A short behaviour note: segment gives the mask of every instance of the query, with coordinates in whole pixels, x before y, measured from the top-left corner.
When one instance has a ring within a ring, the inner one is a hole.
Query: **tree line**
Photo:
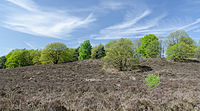
[[[117,40],[112,40],[108,42],[105,46],[103,44],[97,45],[99,46],[92,47],[89,40],[84,41],[78,48],[68,48],[65,44],[58,42],[48,44],[44,49],[38,50],[30,49],[32,50],[22,49],[15,49],[10,52],[5,56],[0,57],[0,69],[20,67],[33,65],[46,64],[55,64],[67,62],[71,62],[80,60],[91,59],[102,59],[104,63],[104,68],[113,68],[117,69],[121,71],[126,70],[132,70],[138,67],[139,62],[139,58],[160,58],[166,56],[166,58],[175,61],[183,61],[189,58],[200,58],[200,45],[195,42],[187,33],[186,31],[182,30],[177,30],[176,32],[172,32],[164,40],[160,40],[156,35],[152,34],[145,35],[144,37],[137,39],[133,42],[131,40],[124,38]]]

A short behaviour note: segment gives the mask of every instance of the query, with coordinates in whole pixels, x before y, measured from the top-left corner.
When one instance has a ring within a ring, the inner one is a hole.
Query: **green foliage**
[[[7,58],[6,60],[6,56],[2,56],[1,58],[0,56],[0,69],[5,69],[6,67],[6,65],[5,65]]]
[[[170,33],[170,35],[166,38],[165,42],[167,47],[173,46],[174,45],[180,42],[180,38],[183,37],[184,37],[188,38],[189,36],[185,30],[178,30],[175,32]]]
[[[199,46],[195,49],[195,53],[194,57],[199,59],[200,57],[200,46]]]
[[[155,88],[160,84],[160,80],[159,75],[154,74],[156,75],[153,74],[149,74],[145,79],[145,80],[147,84],[146,84],[148,87]]]
[[[72,53],[71,55],[70,51],[65,44],[57,42],[49,44],[42,50],[40,61],[43,63],[41,64],[56,64],[69,61],[72,61]]]
[[[122,38],[111,45],[109,46],[111,47],[106,50],[106,55],[103,60],[104,62],[104,67],[107,68],[115,68],[119,70],[120,71],[126,70],[130,70],[135,69],[139,62],[139,59],[135,58],[134,57],[134,53],[133,44],[131,40]]]
[[[6,68],[13,68],[17,67],[26,66],[32,65],[32,62],[30,54],[28,50],[24,49],[17,49],[12,51],[6,56],[7,60],[5,64],[6,66]]]
[[[73,55],[73,56],[72,59],[73,57],[72,61],[78,61],[79,53],[79,48],[81,47],[79,47],[75,49]]]
[[[180,37],[180,42],[184,42],[184,43],[189,45],[190,47],[197,48],[196,43],[191,37]]]
[[[143,58],[147,58],[148,57],[146,53],[146,49],[151,42],[155,40],[158,40],[158,37],[153,34],[151,34],[144,36],[141,40],[141,45],[138,50],[139,53],[143,55],[142,56]]]
[[[171,60],[178,61],[184,61],[184,59],[189,58],[194,56],[194,51],[195,49],[191,47],[187,44],[183,42],[179,42],[181,43],[178,43],[172,46],[168,47],[167,51],[166,52],[167,58]]]
[[[138,40],[137,38],[134,42],[134,57],[141,57],[142,56],[139,52],[139,48],[141,45],[142,39],[140,37]]]
[[[83,60],[91,58],[91,51],[92,47],[89,40],[87,40],[83,42],[80,47],[79,51],[79,55],[78,59],[81,60]]]
[[[93,59],[99,59],[105,56],[106,54],[105,53],[104,46],[101,44],[97,46],[92,49],[91,54],[92,52],[91,57]]]
[[[33,65],[37,65],[41,64],[40,58],[41,56],[41,52],[43,51],[39,50],[35,50],[31,49],[32,50],[29,50],[31,58],[32,58],[32,61]]]
[[[116,40],[110,40],[105,46],[105,50],[111,47],[111,45],[116,43],[118,41]]]
[[[146,48],[145,53],[146,53],[146,57],[151,58],[155,58],[159,57],[161,49],[160,44],[161,43],[157,40],[155,40],[151,42],[150,43]]]

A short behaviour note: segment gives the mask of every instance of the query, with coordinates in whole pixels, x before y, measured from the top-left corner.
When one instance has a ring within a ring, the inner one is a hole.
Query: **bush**
[[[194,49],[187,44],[183,42],[179,42],[181,43],[178,43],[172,46],[168,47],[167,51],[166,52],[167,58],[171,60],[178,61],[183,61],[187,58],[193,57],[194,55]]]
[[[134,53],[133,44],[131,40],[122,38],[122,39],[119,40],[115,43],[109,46],[111,47],[106,50],[106,55],[103,60],[104,62],[104,67],[107,68],[115,68],[119,70],[119,71],[130,70],[135,69],[139,62],[139,59],[138,58],[134,58]]]
[[[91,58],[91,51],[92,47],[89,40],[87,40],[83,42],[80,47],[79,51],[79,55],[78,59],[81,60],[83,60]]]
[[[145,80],[147,84],[145,84],[149,87],[153,88],[157,87],[160,83],[160,80],[159,75],[155,75],[157,74],[153,75],[155,74],[149,74],[145,79]]]
[[[105,53],[104,46],[101,44],[97,46],[92,49],[91,54],[91,58],[94,59],[99,59],[105,56],[106,54]]]

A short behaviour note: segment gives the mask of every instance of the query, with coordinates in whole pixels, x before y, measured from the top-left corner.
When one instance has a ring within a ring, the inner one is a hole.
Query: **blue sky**
[[[131,39],[132,40],[142,37],[147,34],[154,34],[160,37],[166,37],[171,32],[181,29],[186,30],[191,37],[196,41],[200,40],[200,1],[198,0],[0,0],[0,36],[1,40],[0,49],[0,56],[4,55],[13,49],[20,49],[24,48],[29,49],[43,49],[48,43],[57,42],[63,42],[69,47],[74,48],[78,47],[84,40],[90,40],[92,45],[94,46],[101,43],[106,44],[109,40],[118,39],[122,37]]]

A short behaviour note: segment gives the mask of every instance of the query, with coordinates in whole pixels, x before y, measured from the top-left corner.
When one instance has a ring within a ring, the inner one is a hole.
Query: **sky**
[[[0,41],[1,39],[0,48],[0,56],[5,55],[10,51],[14,49],[43,49],[48,44],[54,42],[60,42],[64,43],[71,48],[77,48],[84,40],[90,40],[91,44],[95,46],[101,43],[105,45],[108,41],[122,38],[128,38],[134,41],[135,39],[140,38],[148,34],[154,34],[159,37],[167,37],[172,32],[183,29],[196,41],[200,41],[200,0],[0,0]]]

